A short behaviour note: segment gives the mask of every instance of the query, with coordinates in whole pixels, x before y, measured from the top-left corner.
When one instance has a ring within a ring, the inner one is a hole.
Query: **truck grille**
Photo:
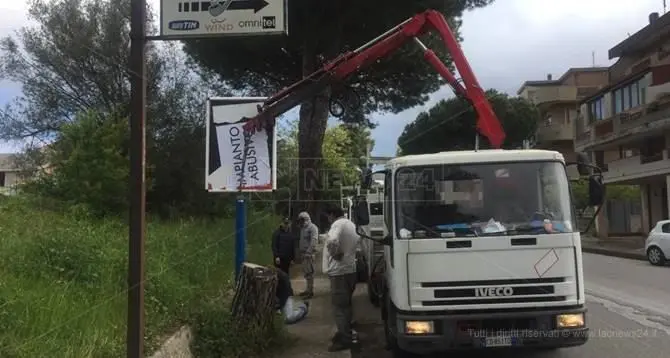
[[[434,288],[434,300],[421,302],[425,306],[446,306],[482,304],[534,303],[549,302],[561,302],[568,298],[564,295],[557,295],[555,284],[566,282],[566,278],[553,278],[517,279],[453,282],[439,282],[421,283],[422,288]]]

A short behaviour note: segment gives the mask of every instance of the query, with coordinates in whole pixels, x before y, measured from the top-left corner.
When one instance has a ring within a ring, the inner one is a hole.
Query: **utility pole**
[[[131,43],[129,67],[131,76],[130,125],[130,184],[129,239],[127,333],[127,358],[143,358],[144,328],[144,271],[145,213],[146,209],[145,194],[145,149],[146,93],[146,67],[145,63],[146,51],[146,0],[132,0],[131,7]]]

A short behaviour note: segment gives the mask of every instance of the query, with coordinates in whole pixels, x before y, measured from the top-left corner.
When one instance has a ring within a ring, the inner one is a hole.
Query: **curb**
[[[624,258],[644,261],[648,260],[645,254],[633,252],[628,252],[596,247],[582,247],[582,252],[591,253],[609,256]]]

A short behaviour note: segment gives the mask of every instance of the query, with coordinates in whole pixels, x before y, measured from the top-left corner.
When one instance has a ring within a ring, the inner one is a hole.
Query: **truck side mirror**
[[[369,214],[369,210],[367,202],[364,197],[359,197],[354,207],[354,222],[358,225],[368,225],[370,221]]]
[[[589,206],[600,206],[604,203],[605,199],[605,193],[606,191],[602,176],[600,175],[593,175],[589,177],[588,195],[589,193]]]
[[[576,154],[577,163],[577,167],[579,174],[583,176],[587,176],[591,174],[591,170],[590,165],[591,165],[589,157],[586,153],[580,152]]]

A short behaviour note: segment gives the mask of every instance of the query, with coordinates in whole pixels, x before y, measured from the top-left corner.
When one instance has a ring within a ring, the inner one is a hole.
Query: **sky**
[[[493,5],[464,14],[462,32],[463,39],[462,48],[483,88],[492,88],[514,95],[524,81],[545,79],[548,73],[557,78],[571,67],[586,67],[594,65],[601,66],[607,66],[614,63],[606,57],[609,49],[647,24],[649,12],[664,13],[663,0],[497,0]],[[406,125],[414,120],[420,112],[427,110],[440,100],[452,96],[451,91],[445,87],[432,95],[429,102],[397,114],[374,114],[371,119],[379,125],[373,131],[373,137],[376,143],[371,154],[379,156],[394,156],[398,137]],[[7,36],[28,23],[26,18],[27,0],[0,0],[0,37]],[[20,94],[20,86],[0,80],[0,107]],[[17,151],[17,146],[0,142],[0,152]],[[158,10],[158,0],[148,0]],[[423,61],[419,56],[416,61]]]

